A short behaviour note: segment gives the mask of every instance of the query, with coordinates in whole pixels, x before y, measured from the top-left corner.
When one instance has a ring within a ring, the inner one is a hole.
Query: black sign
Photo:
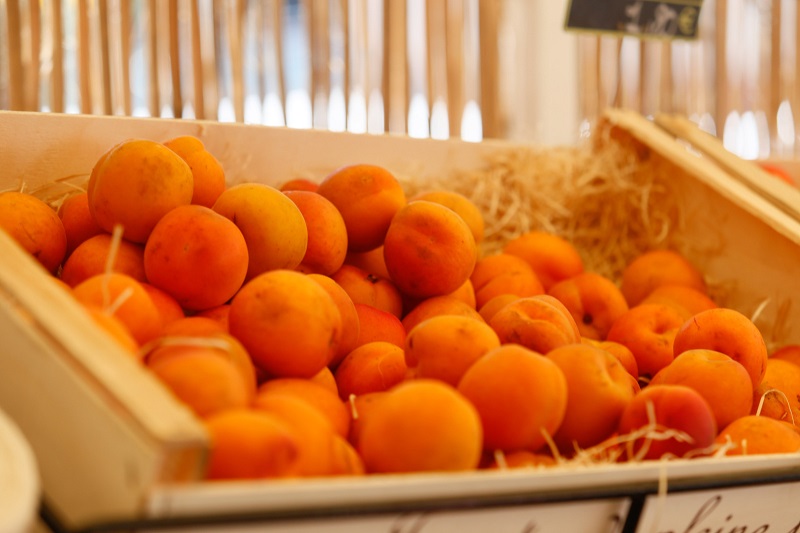
[[[651,0],[570,0],[565,26],[567,30],[580,31],[659,38],[692,39],[697,38],[698,22],[702,0],[675,0],[671,1]]]

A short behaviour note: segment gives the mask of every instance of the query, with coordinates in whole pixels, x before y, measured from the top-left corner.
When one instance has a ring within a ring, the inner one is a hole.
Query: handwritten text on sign
[[[594,500],[578,502],[492,507],[374,515],[362,515],[356,514],[352,516],[294,520],[282,522],[264,522],[252,524],[231,524],[224,526],[210,526],[193,529],[201,532],[222,531],[240,533],[413,533],[562,533],[566,532],[605,533],[621,533],[630,504],[630,500],[623,498],[608,500]],[[158,533],[168,533],[162,529]]]
[[[692,39],[697,37],[698,29],[698,22],[702,0],[675,0],[671,1],[651,0],[571,0],[567,14],[566,29],[655,37],[666,37]]]
[[[671,494],[665,497],[649,496],[638,524],[637,533],[718,533],[800,533],[800,483],[795,482],[716,490]]]

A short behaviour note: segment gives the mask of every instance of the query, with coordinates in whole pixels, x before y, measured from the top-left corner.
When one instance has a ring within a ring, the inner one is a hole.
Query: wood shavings
[[[670,186],[670,167],[641,146],[630,147],[633,140],[608,131],[600,132],[594,143],[564,147],[512,146],[498,150],[481,169],[456,172],[436,179],[399,177],[409,195],[436,188],[448,189],[466,196],[482,210],[486,227],[481,251],[485,255],[499,252],[509,240],[530,231],[539,230],[557,234],[569,240],[581,253],[586,269],[619,280],[623,268],[633,257],[649,249],[668,247],[674,229],[681,225],[677,198]]]

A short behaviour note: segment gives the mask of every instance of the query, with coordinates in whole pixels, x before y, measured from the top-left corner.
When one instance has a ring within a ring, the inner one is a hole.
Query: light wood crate
[[[209,442],[201,424],[152,377],[92,324],[76,302],[48,279],[48,275],[4,234],[0,233],[0,405],[16,422],[33,447],[41,472],[45,507],[64,528],[104,530],[183,526],[196,522],[226,530],[234,524],[260,524],[260,530],[319,531],[321,519],[333,531],[363,531],[395,522],[405,513],[507,509],[506,515],[526,504],[556,520],[585,520],[580,530],[607,531],[611,520],[630,528],[638,506],[666,480],[671,492],[711,487],[739,487],[800,480],[800,455],[786,455],[595,466],[588,468],[555,468],[544,471],[482,472],[281,481],[210,483],[201,480]],[[183,134],[197,135],[220,160],[230,180],[276,184],[300,174],[322,175],[342,165],[358,162],[380,164],[397,173],[428,175],[478,167],[509,146],[501,142],[467,143],[192,121],[0,112],[0,136],[4,166],[0,179],[0,190],[17,188],[22,180],[29,191],[65,177],[87,175],[98,157],[117,141],[137,137],[162,141]],[[686,224],[680,238],[681,249],[709,276],[726,283],[726,304],[750,315],[756,313],[765,338],[774,343],[800,342],[800,284],[795,283],[800,266],[800,221],[792,208],[800,193],[790,187],[779,189],[780,206],[753,181],[724,168],[713,156],[678,141],[664,129],[634,113],[610,110],[603,119],[633,136],[634,146],[645,147],[674,171],[672,178]]]

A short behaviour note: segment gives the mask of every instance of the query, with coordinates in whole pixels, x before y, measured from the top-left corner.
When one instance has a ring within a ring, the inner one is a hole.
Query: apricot
[[[360,476],[366,474],[366,468],[363,460],[353,445],[345,438],[338,434],[334,434],[332,443],[333,447],[332,456],[331,475],[338,476]]]
[[[406,204],[406,197],[402,186],[392,173],[380,166],[364,164],[354,164],[337,169],[325,177],[318,186],[317,192],[333,203],[342,215],[347,229],[348,249],[353,252],[363,252],[379,247],[383,242],[390,224],[397,211]]]
[[[500,341],[495,331],[483,321],[464,316],[450,315],[441,315],[422,321],[408,332],[405,345],[405,360],[408,367],[415,368],[417,377],[423,378],[437,379],[456,387],[465,371],[483,355],[500,346]]]
[[[329,364],[335,366],[351,351],[358,345],[360,336],[361,329],[359,315],[353,302],[348,293],[337,283],[331,278],[325,275],[312,273],[306,275],[312,280],[321,285],[331,297],[336,305],[342,320],[342,332],[339,345],[339,349],[332,360]]]
[[[154,227],[145,245],[144,254],[144,269],[149,282],[174,297],[183,308],[189,310],[199,310],[211,308],[228,302],[243,284],[248,270],[249,257],[247,242],[236,224],[207,207],[199,205],[179,206],[164,215]]]
[[[564,373],[553,361],[538,353],[517,344],[504,344],[480,357],[463,375],[457,388],[475,407],[479,413],[484,433],[484,449],[510,451],[524,449],[536,451],[546,444],[546,436],[552,436],[557,432],[565,416],[568,398],[567,383]]]
[[[311,179],[305,178],[292,178],[280,184],[278,188],[283,192],[290,191],[306,191],[317,192],[319,184]]]
[[[30,194],[16,191],[0,192],[0,230],[4,230],[21,248],[31,255],[51,274],[55,273],[65,257],[67,248],[67,238],[63,224],[55,210],[38,198]]]
[[[752,392],[752,409],[746,414],[756,414],[785,421],[796,425],[800,424],[800,368],[789,361],[773,358],[767,360],[765,373],[761,382]]]
[[[553,436],[553,440],[563,454],[570,455],[579,450],[591,447],[610,437],[616,430],[623,411],[639,391],[638,382],[625,369],[613,355],[599,348],[585,344],[570,344],[552,350],[545,356],[560,368],[566,379],[568,393],[565,413],[563,421]]]
[[[626,346],[632,353],[636,360],[639,377],[650,378],[674,360],[673,343],[677,332],[684,323],[683,315],[673,307],[665,304],[641,304],[631,308],[617,319],[610,329],[606,339]]]
[[[402,323],[395,315],[365,304],[354,304],[359,323],[359,335],[355,348],[371,342],[380,341],[388,342],[402,348],[405,346],[405,340],[407,332]]]
[[[349,433],[351,414],[348,406],[338,395],[324,386],[309,379],[293,378],[274,378],[263,382],[258,388],[257,395],[261,396],[265,394],[287,394],[306,401],[326,417],[335,432],[346,438]]]
[[[765,373],[768,351],[763,336],[755,324],[747,317],[734,309],[719,307],[706,310],[696,314],[682,325],[675,335],[673,348],[675,356],[692,348],[704,348],[724,353],[744,366],[751,378],[754,388],[758,387]]]
[[[262,273],[278,269],[296,269],[304,258],[308,243],[308,232],[305,220],[299,208],[283,193],[271,186],[257,183],[243,183],[226,188],[213,205],[213,210],[234,222],[241,232],[247,244],[249,259],[247,274],[245,279],[249,280]]]
[[[71,287],[75,286],[90,277],[106,272],[107,266],[112,271],[125,274],[141,282],[147,282],[144,266],[144,247],[140,244],[120,239],[115,240],[110,234],[104,232],[87,239],[77,246],[73,252],[65,261],[60,275],[61,279]],[[112,249],[114,254],[113,262],[109,262]]]
[[[689,349],[676,356],[672,362],[653,376],[650,385],[659,384],[672,384],[689,386],[701,394],[709,404],[715,417],[718,428],[723,428],[737,418],[750,414],[753,403],[753,387],[749,375],[743,366],[725,354],[708,349]]]
[[[562,302],[570,312],[578,327],[581,336],[601,340],[605,340],[612,325],[621,315],[628,311],[628,305],[620,290],[614,282],[605,276],[592,272],[584,272],[556,283],[550,287],[547,293]]]
[[[347,252],[347,232],[343,218],[336,207],[325,197],[315,192],[305,191],[285,191],[284,194],[297,205],[306,223],[308,234],[308,240],[306,252],[298,268],[301,272],[330,275],[337,271],[344,263]]]
[[[455,290],[444,296],[450,296],[459,300],[466,304],[472,308],[477,310],[477,302],[474,287],[470,279],[466,279],[464,283]]]
[[[800,451],[800,434],[795,426],[788,422],[764,416],[748,415],[734,420],[720,431],[715,440],[718,445],[725,447],[725,455],[729,456],[783,453],[795,453]]]
[[[786,344],[774,350],[769,355],[769,359],[779,359],[791,362],[796,365],[800,366],[800,344]]]
[[[503,344],[512,343],[519,344],[539,353],[544,354],[559,346],[581,342],[577,325],[568,310],[558,300],[551,296],[542,294],[534,296],[517,299],[506,305],[496,312],[488,323],[495,331]]]
[[[231,304],[227,303],[218,306],[196,312],[194,316],[200,316],[210,318],[218,322],[228,331],[228,318]]]
[[[407,368],[403,348],[391,343],[383,341],[375,341],[361,345],[345,356],[334,372],[340,398],[345,399],[349,398],[351,394],[358,395],[379,391],[388,390],[405,379]]]
[[[271,414],[286,423],[296,436],[299,444],[297,461],[291,475],[305,477],[327,476],[332,475],[335,463],[334,458],[335,445],[334,441],[336,434],[328,420],[319,410],[301,398],[286,394],[259,394],[252,404],[255,408]]]
[[[544,468],[554,466],[558,463],[551,454],[533,452],[528,450],[517,450],[509,453],[502,452],[495,454],[485,468],[490,469],[499,469],[504,470],[509,469],[532,468]]]
[[[485,228],[485,223],[482,212],[475,203],[465,196],[455,191],[440,189],[421,192],[409,199],[409,202],[419,200],[429,201],[440,204],[451,209],[455,212],[465,221],[471,232],[476,243],[480,244],[483,240]]]
[[[356,252],[348,251],[345,260],[345,264],[354,266],[374,276],[386,279],[391,278],[386,268],[383,251],[383,245],[373,249],[362,252]]]
[[[160,337],[156,341],[155,345],[150,352],[144,355],[144,360],[148,366],[155,364],[161,360],[193,352],[212,353],[231,362],[242,378],[248,403],[255,397],[257,385],[256,369],[248,353],[238,340],[226,333],[211,331],[198,331],[193,334],[186,333],[182,336],[172,336],[168,334]]]
[[[93,305],[118,318],[128,329],[138,344],[143,345],[157,336],[161,328],[161,315],[149,295],[139,282],[127,275],[113,272],[105,274],[101,274],[90,277],[73,288],[73,295],[80,302],[86,305]]]
[[[468,226],[455,212],[439,204],[420,200],[408,204],[400,209],[392,220],[384,240],[384,257],[390,277],[401,292],[413,298],[426,298],[453,292],[469,279],[476,262],[477,247]]]
[[[460,316],[467,317],[483,321],[481,315],[472,307],[467,304],[463,301],[451,295],[442,295],[433,297],[423,300],[419,303],[402,318],[402,323],[407,333],[410,332],[416,325],[425,320],[437,316]]]
[[[582,337],[581,341],[604,350],[610,353],[619,361],[629,374],[635,378],[639,377],[638,365],[634,356],[630,349],[626,346],[620,343],[606,340],[602,341]]]
[[[274,270],[262,274],[246,283],[232,300],[228,319],[230,333],[244,345],[257,367],[274,377],[311,377],[330,363],[337,354],[342,333],[342,319],[334,300],[320,284],[301,273],[289,270]]]
[[[621,416],[617,432],[628,439],[625,444],[625,456],[628,460],[659,459],[663,457],[685,457],[690,454],[701,453],[713,444],[718,430],[715,417],[711,407],[702,395],[693,388],[683,385],[661,384],[645,386],[626,407]]]
[[[188,407],[200,418],[204,418],[227,409],[243,408],[249,405],[250,397],[245,381],[233,362],[221,356],[210,349],[195,348],[174,356],[160,358],[148,362],[148,367],[163,384],[174,394],[176,398]]]
[[[558,281],[575,276],[584,270],[583,260],[577,249],[566,239],[555,234],[543,231],[530,231],[511,240],[503,247],[503,252],[520,257],[530,264],[545,290]]]
[[[92,236],[102,233],[103,231],[92,216],[89,208],[88,195],[85,191],[80,191],[65,198],[58,207],[57,213],[63,225],[67,240],[67,244],[65,257],[69,257],[73,250],[80,244]]]
[[[159,312],[161,319],[162,328],[175,321],[186,317],[185,312],[176,299],[164,291],[146,282],[140,282],[141,286],[148,294]]]
[[[185,135],[165,141],[164,145],[176,152],[187,164],[192,172],[193,180],[193,192],[191,203],[211,208],[219,196],[226,189],[226,179],[224,170],[218,159],[206,149],[201,140],[191,135]]]
[[[506,305],[520,298],[518,296],[511,294],[502,294],[492,298],[479,308],[478,309],[479,313],[484,320],[489,323],[494,315],[502,308]]]
[[[193,316],[186,316],[174,321],[162,328],[160,336],[191,337],[204,337],[227,333],[226,329],[220,322],[208,317],[195,315]]]
[[[688,319],[695,314],[708,309],[718,307],[711,297],[704,292],[695,288],[682,285],[672,284],[658,286],[650,292],[648,296],[643,299],[641,303],[661,303],[674,306],[679,310],[683,312],[685,318]]]
[[[394,315],[399,318],[403,315],[403,299],[399,290],[391,280],[377,276],[354,266],[345,264],[336,271],[330,277],[345,290],[355,304],[366,304]]]
[[[312,382],[320,385],[334,394],[338,397],[339,395],[338,388],[332,371],[330,367],[324,367],[321,371],[308,379]]]
[[[357,449],[358,442],[363,424],[365,419],[369,417],[375,406],[380,400],[388,394],[388,390],[382,390],[360,394],[353,394],[348,397],[346,401],[349,406],[351,417],[350,428],[348,436],[348,441]]]
[[[179,206],[190,204],[193,193],[193,178],[191,169],[181,157],[161,143],[143,139],[130,139],[115,145],[100,158],[92,169],[87,190],[90,211],[99,226],[110,234],[117,223],[123,227],[123,238],[138,243],[144,243],[155,225],[166,213]]]
[[[289,426],[275,415],[256,409],[239,408],[219,412],[205,418],[204,425],[210,437],[210,453],[205,477],[210,480],[231,479],[258,479],[287,477],[295,470],[300,447],[299,436],[291,430]]]
[[[477,411],[464,396],[451,386],[436,380],[421,379],[398,385],[391,390],[376,404],[362,426],[357,446],[367,471],[371,473],[394,473],[448,471],[467,471],[477,469],[482,452],[482,427]]]
[[[139,349],[139,345],[133,337],[125,324],[115,316],[107,313],[99,307],[90,304],[82,306],[87,310],[94,323],[109,334],[117,341],[120,346],[138,360],[140,360]]]
[[[499,253],[480,258],[477,262],[470,277],[475,293],[476,308],[480,308],[497,295],[512,294],[521,297],[543,294],[545,291],[532,267],[523,259],[515,255]]]
[[[658,249],[645,252],[640,254],[627,264],[622,273],[620,288],[630,307],[637,305],[657,287],[663,285],[681,285],[693,288],[706,294],[707,288],[702,273],[684,256],[677,251],[665,249]]]

